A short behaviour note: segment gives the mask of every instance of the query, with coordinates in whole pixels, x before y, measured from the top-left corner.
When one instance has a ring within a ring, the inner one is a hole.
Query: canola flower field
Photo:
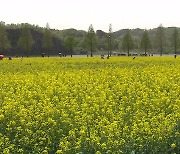
[[[133,60],[132,57],[113,57],[109,59],[91,58],[24,58],[22,62],[18,59],[9,60],[5,59],[0,62],[0,153],[10,154],[17,153],[32,153],[36,154],[41,153],[46,154],[50,153],[65,154],[99,154],[103,153],[114,154],[126,153],[137,154],[160,153],[164,154],[169,153],[180,153],[180,57],[175,59],[172,57],[138,57]]]

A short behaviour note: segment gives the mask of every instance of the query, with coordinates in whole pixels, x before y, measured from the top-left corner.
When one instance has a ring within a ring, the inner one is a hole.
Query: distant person
[[[20,60],[22,61],[23,60],[23,56],[21,56]]]
[[[42,53],[42,57],[44,57],[44,55],[46,54]]]
[[[0,55],[0,60],[3,60],[4,56],[5,55]]]
[[[174,54],[174,58],[178,57],[176,56],[178,55]]]
[[[104,59],[104,55],[101,55],[101,59]]]

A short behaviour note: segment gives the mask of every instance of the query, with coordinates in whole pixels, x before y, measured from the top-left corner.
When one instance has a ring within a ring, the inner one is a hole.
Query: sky
[[[137,28],[149,29],[157,27],[161,24],[165,27],[169,27],[173,26],[180,27],[180,0],[109,0],[46,0],[0,0],[0,21],[3,21],[7,24],[27,23],[37,25],[41,27],[45,27],[48,21],[50,28],[55,29],[63,30],[64,29],[74,28],[79,30],[83,30],[87,31],[90,24],[92,24],[95,30],[102,30],[107,32],[109,28],[109,24],[112,24],[112,30],[117,31],[121,29],[130,28],[130,29]]]

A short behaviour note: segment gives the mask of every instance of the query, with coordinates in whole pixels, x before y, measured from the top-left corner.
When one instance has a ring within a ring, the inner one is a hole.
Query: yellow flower
[[[94,154],[101,154],[101,152],[100,151],[96,151],[96,153]]]
[[[63,154],[63,151],[62,150],[58,150],[57,149],[56,154]]]
[[[172,149],[176,148],[176,144],[174,143],[172,143],[171,146],[171,148],[174,148]]]

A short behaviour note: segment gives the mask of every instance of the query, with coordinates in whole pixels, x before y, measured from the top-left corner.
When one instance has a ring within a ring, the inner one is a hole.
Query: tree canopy
[[[11,47],[11,45],[7,35],[6,28],[4,24],[5,23],[0,23],[0,51],[1,49],[0,53],[1,51],[2,53],[6,51],[5,50]]]
[[[43,39],[42,45],[43,49],[45,49],[47,52],[49,58],[49,54],[50,50],[53,46],[52,36],[49,25],[47,22],[46,29],[44,30]]]
[[[141,49],[145,49],[144,50],[146,56],[147,54],[148,49],[151,49],[151,42],[149,38],[149,35],[147,30],[145,30],[142,36],[141,41]]]
[[[22,27],[22,32],[18,42],[19,47],[20,47],[24,50],[26,51],[27,56],[29,56],[29,53],[34,43],[33,37],[32,37],[30,29],[28,24],[24,24],[23,29]]]
[[[126,32],[126,33],[123,38],[122,47],[122,49],[127,51],[128,52],[128,56],[131,54],[129,52],[132,48],[133,50],[134,45],[133,40],[130,33],[130,32],[129,28]]]
[[[179,34],[177,29],[175,26],[172,36],[172,45],[174,48],[174,54],[177,54],[177,50],[179,46]]]
[[[75,44],[74,40],[75,42],[74,37],[70,36],[66,38],[65,43],[65,48],[67,52],[65,53],[69,54],[68,53],[72,55],[73,53],[74,42]]]
[[[162,24],[161,23],[157,29],[156,36],[157,49],[159,50],[160,54],[160,56],[162,56],[165,45],[165,33],[164,28]]]
[[[109,38],[109,33],[101,30],[94,31],[93,25],[90,25],[88,31],[79,30],[73,29],[67,29],[63,30],[51,29],[49,28],[49,24],[47,24],[46,28],[40,27],[36,25],[24,24],[11,24],[9,25],[2,22],[4,27],[6,35],[0,35],[2,41],[2,36],[7,36],[3,44],[7,44],[6,45],[1,45],[0,52],[7,55],[17,56],[24,55],[35,55],[40,56],[44,52],[48,55],[58,55],[59,52],[65,54],[65,42],[68,37],[73,37],[74,41],[73,46],[73,54],[88,54],[89,51],[92,56],[93,53],[100,54],[106,54],[110,51]],[[137,28],[135,29],[129,29],[129,33],[131,37],[129,41],[130,42],[129,47],[129,51],[128,51],[127,44],[127,29],[123,29],[112,33],[111,36],[111,46],[112,52],[120,53],[127,50],[128,52],[129,54],[136,52],[137,53],[142,53],[142,48],[145,52],[146,41],[144,32],[146,30]],[[173,52],[179,53],[178,42],[175,50],[175,44],[174,40],[177,36],[173,36],[174,30],[175,27],[167,27],[165,28],[161,25],[157,28],[147,30],[149,39],[152,48],[147,47],[147,52],[151,51],[153,53],[175,53]],[[24,36],[22,40],[22,32],[25,25],[27,25],[30,33],[32,37],[34,43],[27,43],[30,45],[25,45],[26,43],[22,43],[24,39]],[[180,33],[180,28],[176,27],[176,33]],[[2,49],[3,46],[7,49]],[[163,29],[161,34],[161,29]],[[21,36],[21,41],[19,40]]]
[[[97,43],[96,35],[94,31],[94,29],[92,25],[92,23],[89,27],[86,38],[85,37],[85,42],[87,43],[84,43],[88,46],[89,46],[91,58],[93,55],[93,51],[95,50]]]

